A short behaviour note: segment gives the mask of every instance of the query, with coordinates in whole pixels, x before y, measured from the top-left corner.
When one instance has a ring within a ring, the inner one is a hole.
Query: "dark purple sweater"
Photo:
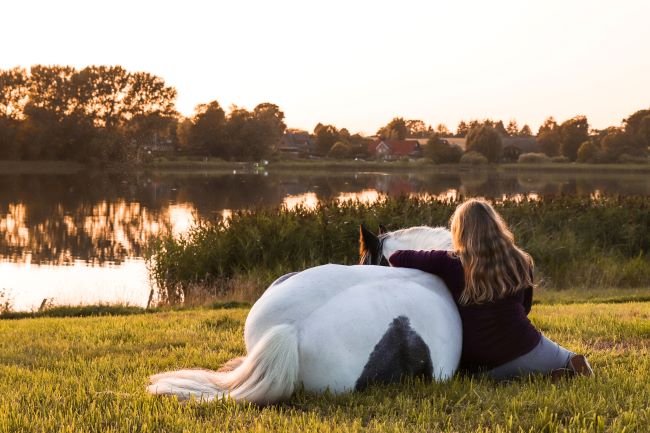
[[[540,334],[527,317],[532,305],[532,286],[514,294],[485,304],[460,305],[459,299],[465,285],[463,268],[459,258],[451,256],[446,250],[421,251],[401,250],[392,254],[389,259],[390,264],[397,267],[415,268],[439,276],[446,284],[458,306],[463,328],[463,339],[460,369],[470,372],[486,370],[499,366],[531,351],[540,342]]]

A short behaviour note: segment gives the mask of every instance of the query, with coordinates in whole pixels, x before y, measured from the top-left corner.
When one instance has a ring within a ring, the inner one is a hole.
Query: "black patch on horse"
[[[411,328],[409,319],[403,315],[394,319],[386,332],[371,353],[361,375],[355,385],[355,389],[359,391],[372,384],[388,384],[400,381],[404,377],[410,376],[428,379],[432,378],[433,368],[429,348],[420,336]]]

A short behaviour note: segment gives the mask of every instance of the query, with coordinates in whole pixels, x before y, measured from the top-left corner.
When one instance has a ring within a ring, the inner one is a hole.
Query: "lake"
[[[0,309],[9,307],[15,310],[35,310],[42,306],[124,302],[145,307],[156,289],[149,280],[144,256],[148,239],[169,231],[180,236],[199,218],[227,217],[234,210],[258,206],[314,206],[321,200],[359,200],[371,202],[383,196],[416,195],[452,198],[462,195],[516,200],[556,194],[587,195],[610,194],[650,195],[650,176],[643,174],[600,173],[478,172],[471,171],[431,173],[334,172],[300,170],[296,173],[282,172],[142,173],[22,174],[0,175]]]

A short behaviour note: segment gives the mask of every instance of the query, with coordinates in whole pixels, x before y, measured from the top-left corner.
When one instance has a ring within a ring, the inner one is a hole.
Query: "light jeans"
[[[527,353],[515,359],[486,372],[487,375],[496,380],[502,380],[539,373],[545,374],[559,368],[565,368],[574,353],[556,343],[541,335],[541,339],[537,346]]]

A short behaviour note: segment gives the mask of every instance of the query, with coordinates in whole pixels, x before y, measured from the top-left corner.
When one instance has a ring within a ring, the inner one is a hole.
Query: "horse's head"
[[[383,225],[379,225],[379,234],[376,235],[370,231],[362,224],[360,227],[360,235],[359,246],[360,260],[359,264],[368,265],[377,265],[388,266],[389,264],[387,258],[382,254],[383,246],[383,241],[386,230]]]
[[[451,233],[445,227],[431,227],[423,226],[415,227],[388,232],[383,225],[380,225],[379,234],[376,235],[370,231],[362,224],[360,227],[360,264],[371,265],[378,265],[389,266],[387,258],[394,252],[398,250],[408,249],[417,250],[429,250],[433,249],[446,250],[452,250]]]

